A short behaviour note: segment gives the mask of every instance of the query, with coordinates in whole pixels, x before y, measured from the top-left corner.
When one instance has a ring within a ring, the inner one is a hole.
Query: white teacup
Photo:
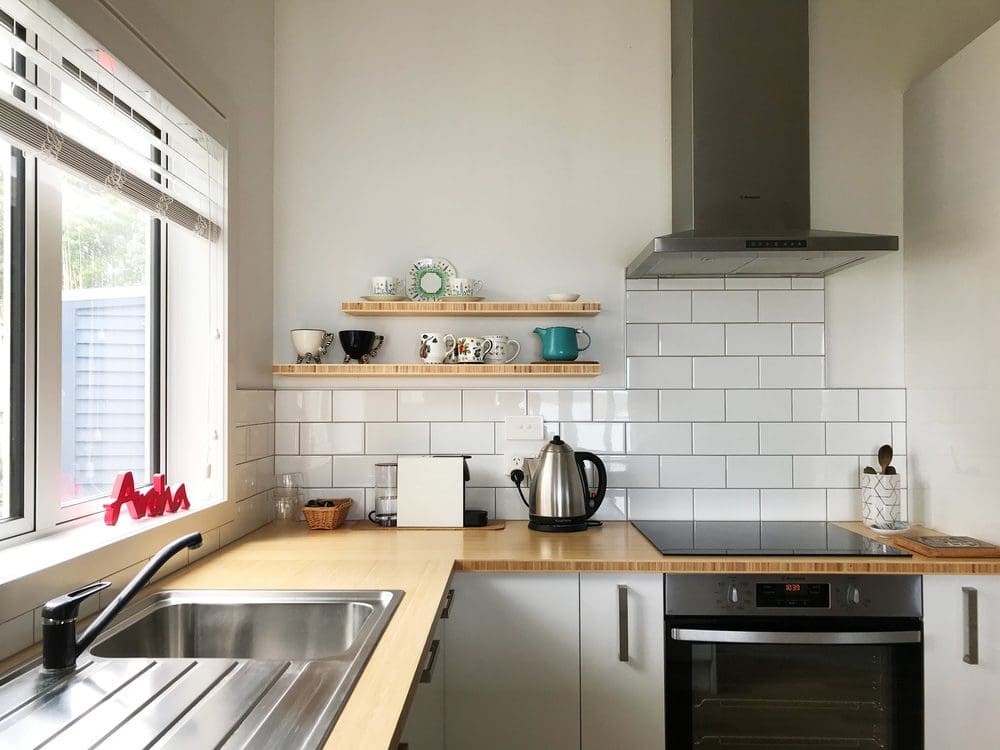
[[[373,276],[371,279],[371,294],[374,296],[396,296],[400,295],[403,288],[403,283],[401,279],[395,277],[383,276]]]
[[[491,343],[492,347],[485,353],[484,361],[491,363],[511,363],[517,357],[520,351],[520,346],[519,342],[504,335],[488,335],[483,338]]]
[[[334,339],[334,334],[321,329],[294,329],[290,333],[297,356],[297,363],[320,363],[322,355],[326,354]]]
[[[492,347],[492,341],[479,337],[459,337],[456,344],[457,360],[461,363],[482,363],[487,353],[491,351]]]
[[[484,286],[484,282],[480,280],[464,278],[451,278],[447,281],[446,290],[446,295],[450,297],[477,296]]]
[[[455,336],[451,334],[433,333],[423,333],[420,335],[419,354],[421,362],[428,364],[440,364],[446,362],[451,356],[457,344]]]

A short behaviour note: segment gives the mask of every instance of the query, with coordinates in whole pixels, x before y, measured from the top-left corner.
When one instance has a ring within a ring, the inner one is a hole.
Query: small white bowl
[[[580,298],[580,294],[560,293],[548,294],[548,300],[554,302],[575,302]]]

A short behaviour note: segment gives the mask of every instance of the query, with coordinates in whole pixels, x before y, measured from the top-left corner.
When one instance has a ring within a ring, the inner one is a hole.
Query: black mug
[[[370,357],[375,357],[384,340],[384,336],[378,335],[373,331],[357,330],[345,330],[339,332],[339,340],[345,352],[344,364],[349,363],[353,358],[362,364],[367,364]]]

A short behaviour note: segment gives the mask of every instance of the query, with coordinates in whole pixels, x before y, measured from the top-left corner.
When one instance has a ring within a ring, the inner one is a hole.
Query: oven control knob
[[[859,588],[853,584],[848,584],[846,595],[848,605],[859,605],[861,602],[861,593]]]
[[[729,588],[728,594],[727,598],[729,603],[734,605],[738,604],[740,600],[738,586],[737,588],[736,584],[731,584]]]

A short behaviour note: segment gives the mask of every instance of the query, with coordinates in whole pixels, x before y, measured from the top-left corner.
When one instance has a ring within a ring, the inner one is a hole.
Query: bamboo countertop
[[[631,524],[616,521],[580,534],[546,534],[528,530],[526,522],[508,522],[503,530],[376,530],[364,522],[350,522],[336,531],[309,531],[303,523],[275,522],[154,584],[144,594],[162,588],[309,589],[401,589],[406,593],[359,679],[326,745],[326,750],[388,750],[398,743],[401,719],[405,716],[453,571],[494,572],[804,573],[1000,574],[1000,559],[933,559],[915,555],[911,558],[662,556]],[[891,543],[891,538],[877,537],[860,524],[843,524],[849,529]],[[34,654],[30,649],[0,666],[6,669]]]

